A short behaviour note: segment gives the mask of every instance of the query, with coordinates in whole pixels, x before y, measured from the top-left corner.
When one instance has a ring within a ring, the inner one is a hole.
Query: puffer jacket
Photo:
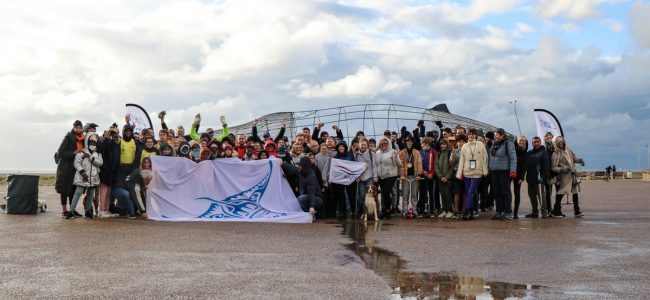
[[[89,187],[94,187],[100,185],[100,169],[103,163],[102,155],[96,150],[89,154],[94,158],[92,162],[84,156],[84,152],[77,153],[75,157],[74,166],[76,170],[75,176],[73,184],[76,186]],[[90,137],[97,134],[93,133],[87,135],[85,139],[85,149],[88,149],[88,141]],[[84,181],[80,171],[84,170],[89,177],[88,181]]]
[[[375,161],[377,172],[378,177],[383,179],[393,177],[399,176],[400,172],[401,164],[400,158],[395,156],[396,150],[389,148],[384,152],[381,150],[377,150],[376,155],[376,159]],[[382,140],[386,139],[390,145],[390,140],[383,137]]]
[[[366,181],[375,177],[377,177],[377,172],[374,166],[374,162],[376,159],[376,154],[371,152],[370,150],[366,150],[363,154],[361,151],[357,151],[354,155],[355,161],[360,162],[365,162],[367,166],[363,173],[361,174],[360,179],[362,181]]]
[[[441,150],[436,157],[435,164],[435,172],[437,179],[441,179],[444,177],[451,181],[451,176],[453,176],[452,171],[452,167],[450,163],[450,158],[451,154],[450,150],[451,146],[447,139],[442,139],[439,144],[446,144],[447,146],[446,150],[443,151]]]

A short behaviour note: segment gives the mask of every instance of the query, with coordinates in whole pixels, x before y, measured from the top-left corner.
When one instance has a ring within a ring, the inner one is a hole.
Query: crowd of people
[[[284,175],[305,212],[309,212],[316,218],[359,218],[363,212],[367,187],[372,185],[379,189],[380,218],[387,219],[394,217],[433,217],[472,220],[482,212],[494,210],[491,220],[509,220],[518,218],[521,199],[521,186],[526,183],[532,210],[525,218],[565,217],[561,206],[562,198],[571,194],[575,217],[583,217],[579,202],[580,179],[575,166],[585,162],[576,156],[563,137],[548,133],[543,137],[534,137],[529,141],[524,135],[510,141],[502,128],[480,134],[478,129],[456,126],[453,131],[437,121],[438,130],[426,131],[423,120],[410,132],[405,126],[398,132],[387,130],[378,139],[367,138],[361,130],[347,143],[338,126],[332,125],[332,136],[325,129],[325,123],[319,123],[313,128],[305,127],[291,140],[287,139],[285,119],[276,137],[267,131],[260,137],[255,119],[250,135],[235,135],[229,132],[225,117],[221,116],[222,133],[216,137],[212,127],[199,134],[201,115],[197,114],[188,134],[182,125],[172,129],[166,125],[164,112],[158,115],[162,126],[156,139],[151,128],[136,132],[128,114],[121,129],[114,123],[100,135],[95,124],[75,121],[72,129],[64,138],[55,155],[57,166],[56,192],[60,194],[63,218],[70,219],[83,216],[75,209],[82,199],[85,218],[129,217],[146,216],[146,188],[152,177],[150,157],[156,155],[178,157],[198,162],[217,159],[239,159],[244,161],[270,159],[279,159]],[[367,163],[365,170],[353,183],[346,185],[328,182],[331,158]],[[556,191],[554,204],[551,204],[553,185]]]

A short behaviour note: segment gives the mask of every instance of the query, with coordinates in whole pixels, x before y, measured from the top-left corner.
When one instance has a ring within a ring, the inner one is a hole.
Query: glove
[[[220,119],[221,123],[223,124],[227,124],[225,116],[221,116]]]
[[[443,126],[443,123],[442,122],[438,120],[439,121],[435,121],[435,124],[440,128],[444,127]]]
[[[510,172],[510,178],[514,179],[517,178],[517,173],[515,172]]]
[[[82,177],[84,182],[88,182],[89,180],[89,176],[85,173],[81,174]]]
[[[563,169],[564,173],[570,173],[573,171],[568,167],[567,167]]]

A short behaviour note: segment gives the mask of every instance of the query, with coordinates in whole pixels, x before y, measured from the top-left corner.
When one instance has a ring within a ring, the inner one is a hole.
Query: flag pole
[[[513,104],[515,114],[518,127],[520,137],[522,134],[522,133],[519,121],[516,107],[517,103],[517,100],[514,100],[514,102],[512,101],[510,101],[510,104]]]

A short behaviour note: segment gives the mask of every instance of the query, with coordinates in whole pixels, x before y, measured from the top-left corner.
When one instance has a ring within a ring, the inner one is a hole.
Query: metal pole
[[[512,101],[509,103],[513,104],[515,114],[518,127],[520,137],[522,134],[522,130],[521,132],[520,124],[518,118],[517,110],[516,108],[517,100],[514,100],[514,104]]]
[[[647,153],[648,157],[647,166],[647,167],[650,171],[650,140],[646,145]]]
[[[640,159],[641,151],[641,147],[639,144],[638,149],[638,157],[637,166],[637,170],[641,170],[640,165]]]

